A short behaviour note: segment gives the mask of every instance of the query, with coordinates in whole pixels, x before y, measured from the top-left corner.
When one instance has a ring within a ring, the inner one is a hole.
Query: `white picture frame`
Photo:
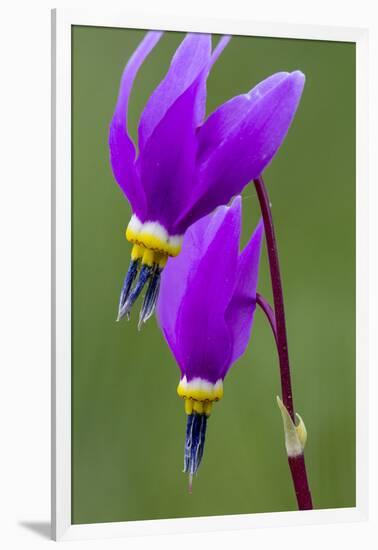
[[[118,537],[137,535],[236,529],[358,521],[366,519],[368,511],[368,435],[366,419],[368,415],[368,224],[369,201],[368,182],[368,82],[367,78],[368,48],[368,33],[367,29],[254,22],[242,19],[229,21],[218,19],[182,18],[93,9],[89,11],[76,10],[53,10],[52,15],[52,412],[52,535],[55,540],[71,540]],[[357,123],[356,127],[357,153],[356,207],[357,211],[357,271],[356,392],[357,435],[356,450],[357,467],[356,508],[326,510],[225,516],[75,525],[71,521],[71,29],[72,25],[100,26],[139,29],[161,29],[169,31],[209,32],[223,34],[352,42],[356,43],[357,93]]]

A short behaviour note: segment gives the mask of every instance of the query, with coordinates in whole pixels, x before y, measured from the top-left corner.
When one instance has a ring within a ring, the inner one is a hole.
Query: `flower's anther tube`
[[[151,275],[153,270],[153,266],[143,264],[142,265],[137,282],[131,293],[129,295],[120,313],[120,320],[126,315],[128,319],[129,317],[131,308],[141,293],[144,287]]]
[[[184,455],[184,473],[189,473],[189,490],[191,493],[191,488],[193,476],[196,474],[202,460],[204,450],[208,415],[195,412],[187,416],[186,437]]]
[[[136,277],[138,271],[139,265],[139,259],[134,260],[132,259],[129,266],[127,273],[124,280],[121,292],[118,311],[117,321],[121,319],[120,315],[123,307],[130,293],[132,285]]]
[[[180,381],[177,390],[178,395],[184,399],[185,409],[187,416],[186,435],[184,455],[184,473],[189,473],[189,491],[191,492],[193,476],[196,474],[202,460],[204,449],[207,424],[207,420],[211,413],[213,402],[221,399],[223,395],[223,382],[220,378],[215,384],[200,378],[194,378],[188,382],[185,375]]]
[[[122,288],[117,321],[125,317],[129,318],[131,309],[149,279],[149,283],[139,315],[138,329],[153,315],[159,293],[161,273],[167,262],[168,258],[176,256],[180,253],[182,244],[182,236],[178,235],[171,236],[159,222],[142,222],[133,214],[125,233],[126,239],[133,245],[131,253],[131,263]],[[133,289],[132,285],[136,278],[140,267],[139,277]]]
[[[154,312],[159,290],[160,284],[160,279],[162,268],[156,265],[152,274],[150,278],[149,284],[146,292],[140,312],[139,316],[138,329],[140,330],[143,324],[151,317]]]

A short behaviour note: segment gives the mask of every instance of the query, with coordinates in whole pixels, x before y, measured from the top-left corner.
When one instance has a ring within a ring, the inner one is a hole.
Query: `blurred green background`
[[[72,505],[73,523],[83,523],[296,510],[296,505],[284,448],[282,422],[274,397],[281,392],[274,340],[263,314],[257,310],[250,347],[226,377],[224,399],[214,407],[209,423],[204,459],[193,487],[193,495],[188,494],[186,477],[182,472],[184,436],[186,419],[182,402],[175,393],[180,373],[153,317],[140,333],[136,330],[137,310],[131,322],[115,323],[121,285],[129,262],[130,247],[123,235],[131,214],[128,203],[112,177],[108,159],[107,135],[123,68],[145,31],[73,26],[72,134],[73,138],[73,240],[72,417],[73,441],[72,464],[73,482]],[[245,37],[234,37],[213,69],[208,82],[208,113],[233,96],[247,91],[262,79],[277,71],[301,69],[307,78],[303,99],[285,143],[265,173],[272,204],[282,269],[296,410],[304,417],[309,435],[305,452],[315,508],[348,507],[355,505],[355,45],[350,43]],[[139,72],[131,97],[129,128],[135,138],[138,118],[150,93],[163,77],[173,52],[184,35],[167,32]],[[251,185],[244,191],[243,210],[244,218],[243,245],[260,217],[254,189]],[[269,272],[264,251],[260,272],[259,291],[270,298]]]

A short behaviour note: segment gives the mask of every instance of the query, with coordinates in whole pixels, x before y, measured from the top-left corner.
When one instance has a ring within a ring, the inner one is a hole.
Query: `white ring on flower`
[[[141,222],[137,216],[133,214],[126,231],[126,238],[131,242],[142,245],[146,248],[164,253],[170,256],[177,256],[181,250],[183,238],[183,235],[169,235],[169,234],[163,225],[156,221],[151,221]]]

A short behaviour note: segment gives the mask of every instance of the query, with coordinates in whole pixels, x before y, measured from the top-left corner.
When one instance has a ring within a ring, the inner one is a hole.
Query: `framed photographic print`
[[[367,437],[362,419],[367,408],[367,247],[366,76],[367,31],[356,29],[165,18],[73,10],[53,12],[53,398],[52,494],[54,539],[62,540],[153,533],[349,521],[365,518],[367,503]]]

